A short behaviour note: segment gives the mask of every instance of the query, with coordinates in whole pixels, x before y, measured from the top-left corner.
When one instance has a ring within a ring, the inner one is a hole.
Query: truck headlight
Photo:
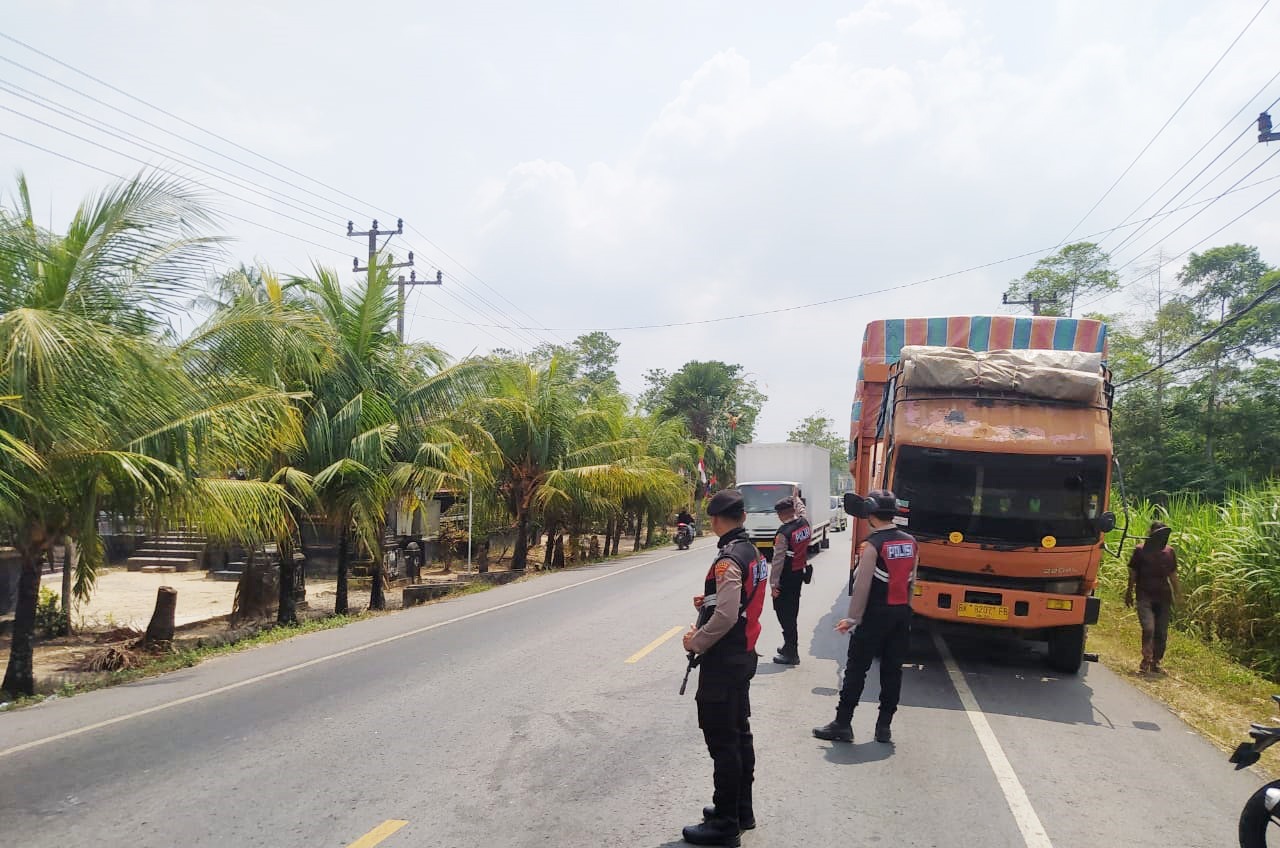
[[[1044,584],[1044,591],[1051,594],[1074,595],[1082,594],[1082,581],[1078,579],[1072,580],[1050,581]]]

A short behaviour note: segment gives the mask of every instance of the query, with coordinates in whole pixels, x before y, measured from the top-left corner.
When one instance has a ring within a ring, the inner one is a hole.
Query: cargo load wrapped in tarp
[[[1103,385],[1101,370],[1102,358],[1100,353],[1070,350],[1003,350],[980,352],[954,347],[905,346],[901,349],[902,385],[912,388],[930,390],[987,391],[1012,392],[1028,396],[1075,403],[1090,403],[1099,401]]]
[[[1078,351],[1100,354],[1105,362],[1107,349],[1107,326],[1098,320],[1056,317],[1003,315],[999,316],[965,316],[882,319],[869,322],[864,330],[851,415],[850,441],[874,435],[882,401],[880,390],[867,391],[866,370],[868,366],[890,366],[899,362],[899,352],[907,346],[954,347],[975,351],[1013,350]],[[876,377],[871,383],[882,383],[884,378]]]

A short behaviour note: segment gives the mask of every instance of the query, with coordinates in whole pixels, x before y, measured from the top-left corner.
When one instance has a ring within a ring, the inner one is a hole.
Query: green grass
[[[1273,682],[1280,682],[1280,480],[1231,494],[1222,505],[1187,496],[1176,498],[1165,508],[1143,503],[1131,507],[1133,532],[1142,535],[1153,519],[1161,519],[1173,529],[1171,541],[1179,556],[1179,575],[1185,596],[1175,623],[1178,630],[1222,653]],[[1107,596],[1121,597],[1127,578],[1127,558],[1132,549],[1132,536],[1120,559],[1107,557],[1100,572],[1100,585]],[[1112,535],[1112,546],[1119,541],[1119,532]]]

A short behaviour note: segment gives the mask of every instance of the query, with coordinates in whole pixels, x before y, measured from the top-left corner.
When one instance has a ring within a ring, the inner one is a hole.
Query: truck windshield
[[[743,497],[745,510],[749,513],[774,513],[777,500],[793,495],[793,488],[790,484],[782,483],[775,484],[745,484],[738,487]]]
[[[1043,538],[1052,535],[1058,545],[1090,545],[1098,543],[1100,533],[1094,520],[1102,513],[1107,479],[1107,457],[1095,455],[1073,456],[1019,455],[943,450],[901,445],[895,464],[894,490],[909,513],[909,530],[923,535],[946,536],[958,530],[967,539],[1022,546],[1040,545]]]

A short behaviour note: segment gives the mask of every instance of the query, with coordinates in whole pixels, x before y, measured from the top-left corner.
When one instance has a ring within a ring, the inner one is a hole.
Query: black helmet
[[[882,489],[870,491],[867,498],[871,514],[882,519],[891,519],[897,516],[899,511],[898,502],[895,494],[891,490]]]

